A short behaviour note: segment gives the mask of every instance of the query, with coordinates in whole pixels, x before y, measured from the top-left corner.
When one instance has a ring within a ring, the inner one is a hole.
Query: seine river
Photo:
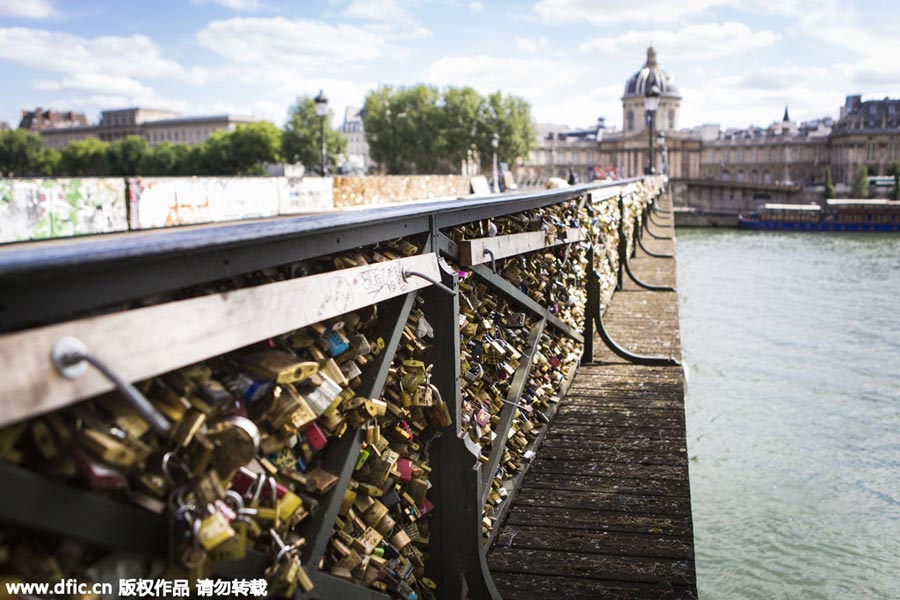
[[[699,589],[702,600],[741,598],[778,599],[839,599],[900,598],[900,235],[790,234],[681,229],[677,233],[678,281],[683,351],[687,376],[687,429]]]

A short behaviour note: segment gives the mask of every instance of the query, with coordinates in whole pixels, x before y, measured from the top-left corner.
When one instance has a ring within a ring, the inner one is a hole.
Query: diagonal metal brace
[[[603,322],[602,314],[598,306],[598,310],[594,317],[598,334],[608,348],[615,354],[631,363],[644,366],[679,366],[680,362],[673,357],[655,356],[649,356],[637,354],[625,349],[615,342],[607,331]]]
[[[642,235],[637,237],[638,246],[649,256],[657,258],[675,258],[674,254],[658,254],[651,251],[646,248],[643,244],[642,239]]]

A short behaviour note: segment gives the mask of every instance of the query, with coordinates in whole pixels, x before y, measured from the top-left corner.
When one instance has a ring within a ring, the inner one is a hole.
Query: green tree
[[[449,163],[457,168],[464,161],[468,158],[468,153],[477,136],[482,125],[482,111],[485,105],[485,100],[477,91],[470,87],[459,88],[451,87],[444,92],[443,125],[444,131],[442,153]]]
[[[282,155],[288,163],[301,163],[310,171],[315,171],[320,168],[321,158],[321,119],[316,113],[314,100],[309,96],[298,98],[290,110],[289,117],[282,134]],[[327,163],[335,166],[346,149],[346,138],[331,126],[331,114],[330,110],[324,124]]]
[[[435,173],[444,157],[442,151],[445,147],[446,131],[446,108],[437,87],[421,85],[403,88],[382,87],[370,93],[366,99],[363,120],[372,159],[382,164],[388,174],[413,173]]]
[[[50,177],[59,174],[61,159],[60,152],[52,148],[44,147],[32,160],[31,174],[37,175],[45,177]]]
[[[43,172],[48,165],[48,161],[53,155],[54,150],[48,153],[43,140],[39,135],[26,130],[15,129],[11,130],[0,131],[0,175],[9,176],[48,175],[53,173]]]
[[[484,167],[491,166],[493,149],[491,142],[494,133],[499,134],[498,161],[512,165],[517,158],[525,156],[536,146],[536,132],[530,112],[530,105],[522,98],[510,95],[503,96],[499,91],[488,96],[483,117],[483,124],[476,144]]]
[[[891,200],[900,200],[900,161],[894,161],[891,165],[890,171],[890,175],[894,178],[894,181],[891,193]]]
[[[131,176],[140,174],[151,152],[151,147],[143,137],[136,135],[130,135],[110,143],[107,148],[107,159],[110,176]]]
[[[824,186],[825,188],[824,192],[825,196],[825,199],[831,199],[835,197],[835,190],[831,171],[830,167],[826,167],[825,172],[825,182]]]
[[[388,174],[399,174],[402,170],[403,162],[397,132],[395,125],[399,119],[406,118],[406,114],[400,110],[395,98],[397,92],[390,86],[383,86],[367,94],[364,104],[363,113],[363,123],[371,158],[382,166]]]
[[[383,166],[388,173],[435,173],[441,170],[455,172],[474,143],[485,168],[491,165],[493,156],[492,138],[495,133],[500,137],[498,156],[500,161],[511,163],[534,148],[536,135],[528,103],[521,98],[496,92],[485,98],[471,88],[449,88],[442,93],[430,86],[418,85],[407,88],[381,87],[369,93],[365,101],[364,124],[372,158]]]
[[[109,172],[107,149],[109,144],[94,137],[89,137],[72,142],[61,151],[61,171],[69,176],[106,176]]]
[[[169,176],[179,174],[180,162],[181,157],[176,149],[177,146],[183,146],[183,144],[173,144],[170,142],[163,142],[155,147],[151,148],[145,157],[141,168],[142,174],[158,176]]]
[[[278,163],[282,157],[282,140],[281,131],[273,124],[266,121],[240,125],[228,137],[235,172],[242,175],[265,174],[263,163]]]
[[[867,198],[869,194],[868,189],[868,171],[866,165],[861,165],[857,171],[852,184],[851,197],[857,199]]]

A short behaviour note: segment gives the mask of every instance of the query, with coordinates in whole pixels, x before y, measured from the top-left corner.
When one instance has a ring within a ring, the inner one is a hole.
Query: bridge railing
[[[594,327],[613,351],[635,362],[671,364],[672,358],[639,356],[617,346],[602,327],[602,312],[627,275],[648,289],[668,289],[638,281],[628,267],[666,180],[651,177],[536,192],[335,213],[12,246],[0,249],[0,346],[7,377],[0,389],[0,485],[17,492],[0,504],[5,543],[33,544],[32,531],[51,548],[59,538],[75,538],[96,551],[169,557],[169,576],[267,578],[270,593],[314,597],[497,597],[484,557],[580,361],[591,361]]]

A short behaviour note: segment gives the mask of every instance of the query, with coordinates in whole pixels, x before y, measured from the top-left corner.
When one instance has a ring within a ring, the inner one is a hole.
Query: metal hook
[[[151,426],[157,432],[164,435],[169,433],[171,426],[167,419],[161,414],[139,390],[116,374],[104,363],[90,353],[84,343],[75,337],[66,336],[57,341],[51,352],[51,358],[54,366],[60,375],[69,379],[75,379],[81,376],[86,372],[88,364],[92,365],[118,389],[126,399]]]
[[[483,248],[483,255],[488,255],[491,259],[491,268],[493,273],[497,274],[496,267],[495,256],[492,250],[488,248]]]
[[[410,277],[417,277],[427,281],[443,292],[449,295],[456,295],[455,291],[435,279],[427,275],[414,271],[404,269],[402,272],[402,276],[405,282]]]

